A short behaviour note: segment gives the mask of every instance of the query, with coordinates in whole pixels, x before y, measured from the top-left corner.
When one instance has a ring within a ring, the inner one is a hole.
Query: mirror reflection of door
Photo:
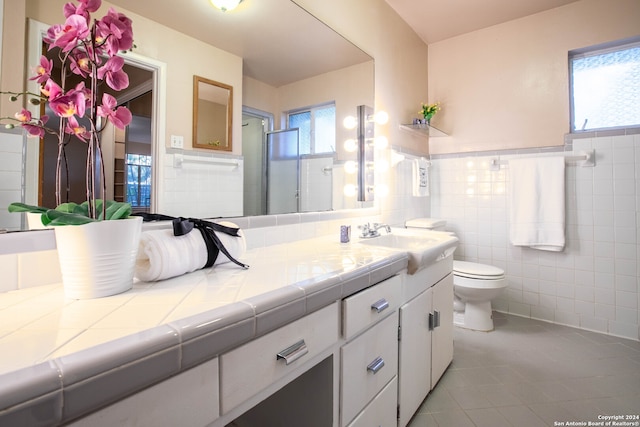
[[[244,187],[243,196],[243,216],[251,216],[264,215],[267,213],[266,206],[266,155],[265,142],[267,132],[273,129],[273,117],[268,113],[252,109],[247,109],[243,108],[242,125],[242,149],[244,165],[243,172]]]
[[[267,214],[278,214],[299,212],[299,134],[298,129],[288,129],[267,133],[266,145],[267,149],[267,166],[266,170],[267,180]]]
[[[126,105],[132,113],[132,122],[123,133],[116,131],[116,147],[114,159],[114,199],[118,201],[125,201],[131,204],[133,212],[149,212],[151,199],[152,165],[152,154],[151,150],[152,136],[152,105],[153,95],[150,91],[129,101]]]
[[[152,88],[153,72],[126,63],[123,69],[129,76],[130,84],[128,88],[118,93],[113,93],[119,104],[129,107],[133,115],[133,121],[123,132],[109,124],[101,134],[102,155],[105,167],[106,199],[112,199],[131,203],[134,211],[149,211],[151,194],[152,134],[151,130],[153,93]],[[62,168],[62,202],[71,201],[80,203],[86,200],[85,166],[86,162],[86,144],[72,136],[65,147],[66,164]],[[57,136],[47,134],[40,142],[39,159],[39,167],[38,204],[47,207],[56,207],[55,193],[57,146]],[[51,117],[47,126],[57,129],[58,117],[50,111],[41,111]],[[54,61],[54,66],[60,67],[56,50],[42,52]],[[98,189],[102,187],[102,177],[96,176]],[[110,90],[105,84],[100,89]],[[67,86],[76,84],[67,82]],[[103,97],[100,91],[98,99]],[[55,72],[51,75],[61,75]]]

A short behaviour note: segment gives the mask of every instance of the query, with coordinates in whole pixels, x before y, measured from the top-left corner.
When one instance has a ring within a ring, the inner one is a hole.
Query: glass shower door
[[[297,128],[278,131],[268,132],[266,136],[266,178],[267,214],[295,213],[299,211],[299,133]]]

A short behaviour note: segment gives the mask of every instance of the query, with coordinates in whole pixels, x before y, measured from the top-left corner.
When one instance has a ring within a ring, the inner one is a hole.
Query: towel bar
[[[216,166],[225,166],[234,169],[239,167],[240,163],[238,160],[234,159],[215,158],[209,157],[186,156],[179,153],[175,153],[173,159],[173,166],[176,168],[181,168],[184,163],[198,163],[211,165]]]
[[[579,155],[565,156],[565,163],[574,163],[579,166],[586,167],[594,167],[596,156],[594,149],[586,151],[581,151]],[[491,159],[490,168],[493,171],[498,171],[501,165],[505,165],[508,164],[508,160],[501,160],[498,158]]]

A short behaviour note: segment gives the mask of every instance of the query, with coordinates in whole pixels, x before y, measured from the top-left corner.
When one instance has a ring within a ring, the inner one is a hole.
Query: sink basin
[[[396,228],[392,228],[390,233],[371,238],[361,238],[358,243],[366,245],[388,248],[403,251],[407,253],[409,258],[408,267],[408,273],[413,274],[419,270],[431,264],[452,254],[458,244],[458,239],[456,236],[446,232],[416,229]]]

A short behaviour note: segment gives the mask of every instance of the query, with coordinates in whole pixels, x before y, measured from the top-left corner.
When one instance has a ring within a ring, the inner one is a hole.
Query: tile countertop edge
[[[252,340],[290,322],[398,273],[408,266],[407,253],[390,253],[385,257],[359,266],[351,270],[326,274],[317,278],[304,280],[264,294],[181,319],[33,366],[0,375],[0,425],[7,421],[31,425],[39,425],[30,407],[43,407],[43,397],[48,397],[45,406],[62,405],[45,412],[56,419],[47,419],[44,424],[71,421],[184,371],[239,345]],[[156,365],[156,369],[134,383],[117,379],[141,367],[144,363]],[[269,324],[259,328],[258,323],[266,313],[270,316]],[[266,310],[255,305],[262,301],[270,301]]]

